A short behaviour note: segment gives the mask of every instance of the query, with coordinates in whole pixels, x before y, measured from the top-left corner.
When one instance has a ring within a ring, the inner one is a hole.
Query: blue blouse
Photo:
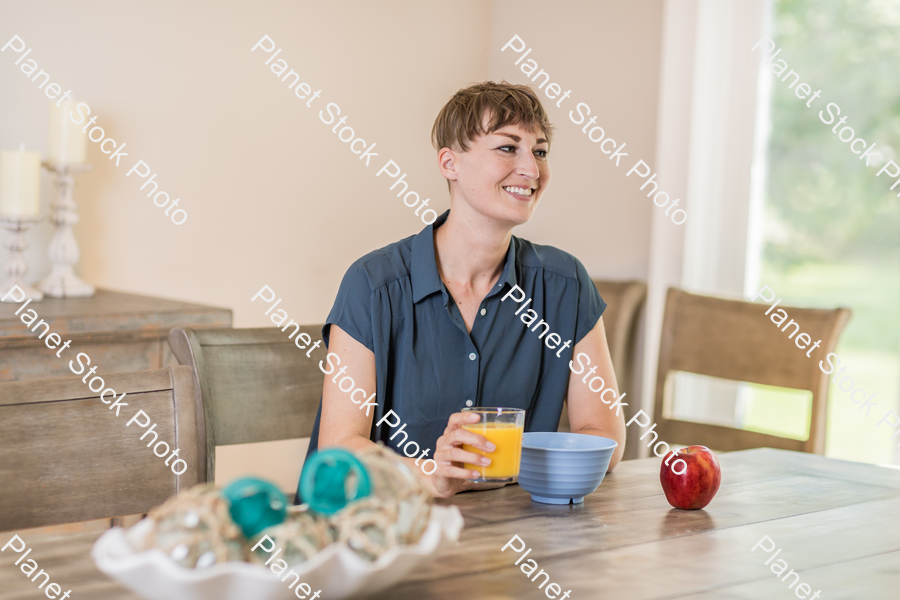
[[[329,344],[330,324],[335,324],[374,353],[377,381],[374,416],[369,439],[382,442],[397,451],[408,438],[433,457],[436,439],[442,435],[450,415],[468,406],[498,406],[526,409],[525,431],[556,431],[568,385],[573,347],[596,325],[606,306],[579,259],[554,247],[538,245],[512,235],[503,270],[497,284],[480,305],[471,333],[467,332],[461,313],[438,274],[433,239],[434,230],[446,221],[449,210],[420,233],[367,254],[353,263],[345,274],[332,309],[323,328],[323,340]],[[379,426],[377,422],[391,409],[406,426],[392,441],[394,416]],[[308,452],[317,449],[321,401]],[[348,376],[353,374],[353,365],[348,365]]]

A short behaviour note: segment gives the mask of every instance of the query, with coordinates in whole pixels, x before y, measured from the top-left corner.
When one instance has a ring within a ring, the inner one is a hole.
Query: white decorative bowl
[[[148,600],[287,600],[303,597],[303,591],[296,593],[299,583],[291,589],[287,586],[296,579],[292,575],[285,583],[266,566],[236,561],[218,564],[204,569],[189,569],[181,567],[159,550],[137,552],[133,550],[149,531],[151,524],[148,517],[127,531],[120,528],[110,529],[97,540],[92,550],[92,558],[101,571]],[[463,518],[456,506],[432,506],[428,527],[417,545],[395,546],[373,563],[363,559],[343,544],[333,543],[304,563],[290,566],[300,577],[300,583],[307,583],[314,593],[321,589],[320,600],[344,599],[363,592],[370,594],[394,585],[414,568],[430,561],[445,548],[457,541],[463,525]]]

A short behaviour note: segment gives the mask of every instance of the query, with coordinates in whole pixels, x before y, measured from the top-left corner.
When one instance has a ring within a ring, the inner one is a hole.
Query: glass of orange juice
[[[465,468],[481,473],[480,477],[470,481],[489,483],[516,483],[519,471],[523,436],[525,409],[494,407],[462,408],[462,412],[473,412],[480,416],[480,422],[464,425],[463,429],[483,436],[496,446],[496,451],[488,453],[463,443],[462,449],[488,458],[492,461],[488,466],[464,464]]]

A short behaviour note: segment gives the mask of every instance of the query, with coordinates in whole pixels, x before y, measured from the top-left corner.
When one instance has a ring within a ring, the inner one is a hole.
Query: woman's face
[[[471,142],[468,152],[455,151],[451,178],[457,182],[457,201],[465,202],[476,212],[490,219],[515,225],[524,224],[530,220],[541,196],[549,184],[551,172],[547,156],[549,145],[540,131],[534,132],[519,124],[503,126],[492,133],[480,136]]]

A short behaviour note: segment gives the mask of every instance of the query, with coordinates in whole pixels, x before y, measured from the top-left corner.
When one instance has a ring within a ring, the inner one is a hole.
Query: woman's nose
[[[537,179],[539,175],[539,170],[536,158],[530,153],[523,153],[519,158],[517,162],[517,171],[518,173],[531,179]]]

